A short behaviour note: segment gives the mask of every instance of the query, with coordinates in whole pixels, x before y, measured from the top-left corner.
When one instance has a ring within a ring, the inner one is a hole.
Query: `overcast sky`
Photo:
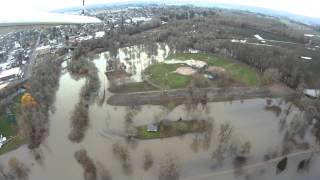
[[[293,13],[300,14],[313,17],[320,17],[320,0],[192,0],[177,0],[183,2],[211,2],[224,3],[244,5],[254,6],[267,8],[276,10],[280,10]],[[11,10],[16,9],[21,10],[22,8],[30,10],[51,10],[68,7],[77,6],[82,5],[82,0],[0,0],[1,4],[0,6],[0,10]],[[115,2],[130,2],[130,0],[85,0],[87,4],[106,3]],[[157,2],[165,3],[165,0],[160,0]],[[138,0],[141,1],[149,1],[147,0]]]

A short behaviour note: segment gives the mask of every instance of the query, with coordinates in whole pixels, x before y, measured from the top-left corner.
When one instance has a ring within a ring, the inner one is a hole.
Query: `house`
[[[1,72],[0,73],[0,81],[4,81],[14,78],[20,78],[22,76],[22,72],[19,67],[14,67],[16,68],[10,68],[12,69],[5,70]]]
[[[305,89],[303,92],[305,95],[313,98],[319,98],[320,96],[320,90],[318,89]]]
[[[155,123],[151,123],[153,124],[149,124],[147,127],[147,131],[150,132],[158,132],[158,125]]]
[[[310,57],[305,56],[301,56],[300,58],[306,60],[312,60],[312,58]]]
[[[105,33],[104,31],[100,31],[95,33],[95,37],[96,39],[104,37]]]
[[[5,138],[1,133],[0,138],[0,148],[4,145],[7,139],[6,140],[6,136]]]
[[[257,34],[253,36],[260,41],[262,43],[266,43],[266,42],[260,35]]]

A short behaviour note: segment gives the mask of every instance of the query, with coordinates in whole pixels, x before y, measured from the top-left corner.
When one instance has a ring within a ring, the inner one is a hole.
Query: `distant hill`
[[[311,25],[320,25],[320,18],[318,18],[310,17],[292,13],[264,8],[249,6],[232,4],[216,3],[201,3],[194,1],[188,1],[184,2],[177,0],[168,0],[164,3],[170,5],[189,5],[205,7],[214,7],[226,9],[242,10],[257,13],[278,17],[286,18],[306,24]],[[139,0],[141,1],[137,0],[135,1],[131,1],[119,3],[105,3],[101,4],[87,5],[86,8],[87,10],[94,9],[99,9],[105,7],[113,7],[111,6],[120,7],[136,6],[155,5],[163,5],[163,3],[155,0],[145,1]],[[82,7],[78,6],[79,7],[75,7],[60,9],[53,12],[65,13],[80,12],[80,11]]]
[[[310,17],[302,15],[291,13],[283,11],[274,10],[265,8],[256,7],[240,5],[236,5],[217,3],[210,3],[201,5],[202,6],[216,7],[228,9],[235,9],[248,11],[256,13],[260,13],[263,14],[278,17],[282,17],[290,19],[296,21],[304,23],[310,25],[320,25],[320,18]]]

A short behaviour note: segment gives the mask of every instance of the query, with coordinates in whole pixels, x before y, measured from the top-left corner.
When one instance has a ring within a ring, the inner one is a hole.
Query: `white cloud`
[[[314,17],[320,17],[320,9],[319,11],[320,4],[320,0],[260,0],[187,0],[187,2],[214,2],[224,3],[245,5],[261,7],[272,9],[285,11]],[[7,9],[13,10],[14,9],[22,9],[20,8],[31,10],[50,10],[67,7],[78,6],[82,5],[82,0],[1,0],[1,7]],[[86,0],[86,4],[104,3],[117,2],[126,2],[131,0]],[[161,0],[158,2],[166,2],[165,0]],[[149,1],[147,0],[139,0],[142,1]],[[182,2],[186,2],[186,1],[179,0]]]

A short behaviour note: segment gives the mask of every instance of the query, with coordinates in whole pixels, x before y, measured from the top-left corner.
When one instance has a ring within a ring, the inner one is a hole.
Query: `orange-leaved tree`
[[[25,93],[21,98],[21,102],[23,107],[33,107],[37,106],[37,104],[33,97],[32,97],[30,93]]]

